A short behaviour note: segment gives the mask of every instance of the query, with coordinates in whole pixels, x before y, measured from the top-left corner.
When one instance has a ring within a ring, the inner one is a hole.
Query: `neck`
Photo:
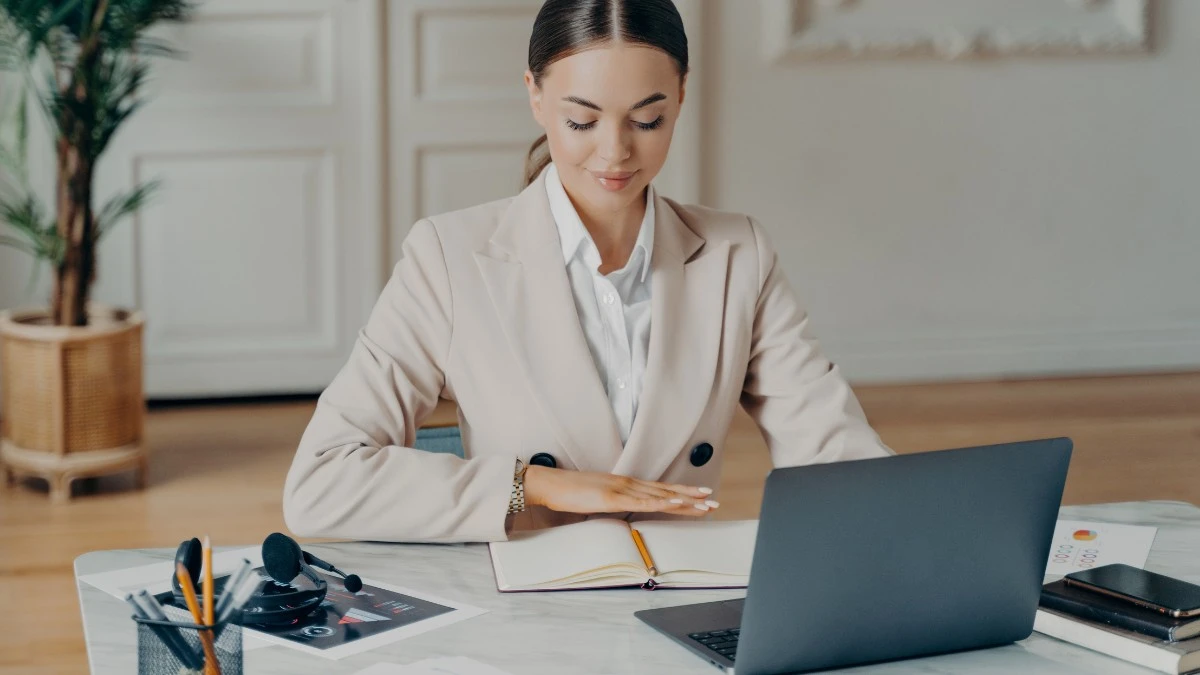
[[[596,209],[580,202],[568,193],[570,199],[584,226],[589,233],[600,255],[601,260],[600,273],[605,274],[611,271],[623,268],[631,255],[637,240],[646,209],[646,190],[643,190],[642,195],[623,208],[615,211]]]

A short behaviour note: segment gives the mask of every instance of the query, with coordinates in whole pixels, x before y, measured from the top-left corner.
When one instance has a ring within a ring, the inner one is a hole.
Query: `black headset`
[[[256,591],[247,602],[237,623],[242,624],[277,626],[297,623],[315,613],[321,608],[327,594],[328,583],[311,568],[318,567],[343,577],[345,590],[355,593],[363,587],[358,575],[348,575],[330,564],[302,550],[294,540],[281,533],[273,533],[264,540],[262,547],[263,567],[271,579]],[[202,545],[197,537],[182,542],[177,549],[175,563],[184,565],[190,577],[199,603],[203,598],[200,580],[202,568]],[[172,592],[177,605],[186,607],[186,600],[178,579],[172,574]],[[312,588],[299,589],[290,583],[301,574],[312,582]]]

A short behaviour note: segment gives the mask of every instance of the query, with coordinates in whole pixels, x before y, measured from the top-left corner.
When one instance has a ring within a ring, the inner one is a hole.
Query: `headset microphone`
[[[361,579],[357,575],[351,574],[348,575],[331,564],[305,551],[301,551],[304,561],[311,566],[335,573],[343,577],[346,590],[352,593],[357,593],[362,587]]]

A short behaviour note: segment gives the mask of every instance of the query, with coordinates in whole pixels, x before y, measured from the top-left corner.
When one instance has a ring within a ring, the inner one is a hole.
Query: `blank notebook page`
[[[749,576],[758,525],[758,520],[736,521],[635,521],[630,525],[642,534],[646,546],[660,573],[696,570],[730,575]]]
[[[526,587],[564,578],[586,571],[619,564],[627,565],[641,560],[627,523],[622,520],[600,518],[547,529],[513,533],[508,542],[493,542],[491,548],[507,584],[516,587]]]

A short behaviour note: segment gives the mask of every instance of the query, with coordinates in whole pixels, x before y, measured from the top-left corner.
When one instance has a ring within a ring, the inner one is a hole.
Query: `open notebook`
[[[610,518],[600,518],[552,528],[514,533],[508,541],[490,542],[489,547],[498,589],[505,591],[559,590],[637,586],[645,588],[742,588],[748,585],[758,521],[693,521],[673,520],[629,522]],[[632,534],[636,528],[652,565],[648,565]]]

